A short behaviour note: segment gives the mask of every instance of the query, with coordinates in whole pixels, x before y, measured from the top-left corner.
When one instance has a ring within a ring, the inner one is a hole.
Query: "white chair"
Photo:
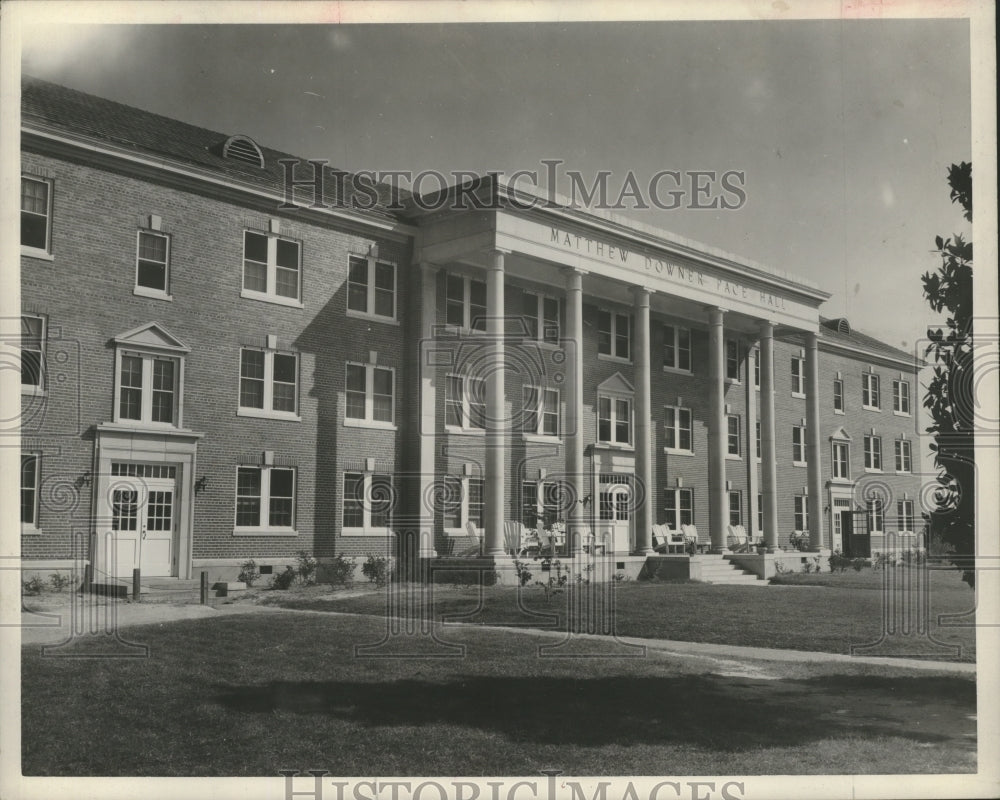
[[[468,557],[482,555],[483,538],[480,532],[472,521],[468,521],[466,528],[468,536],[475,541],[457,555]]]
[[[743,525],[727,526],[729,548],[735,552],[747,552],[749,548],[748,536]]]
[[[506,520],[504,526],[505,550],[512,556],[519,557],[524,553],[525,549],[522,544],[522,524],[518,521]]]
[[[692,524],[690,525],[682,525],[681,530],[686,545],[690,545],[694,548],[694,552],[698,552],[703,548],[699,540],[699,535],[696,526]]]

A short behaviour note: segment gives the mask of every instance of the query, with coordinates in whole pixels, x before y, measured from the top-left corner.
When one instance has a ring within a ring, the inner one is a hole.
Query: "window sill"
[[[844,410],[840,410],[834,409],[833,413],[839,415],[845,415],[845,411]]]
[[[866,411],[870,411],[878,413],[881,413],[881,408],[872,406],[862,405],[862,409]]]
[[[894,474],[899,475],[912,475],[912,471],[908,470],[898,470],[898,469],[894,471]]]
[[[241,289],[240,296],[245,299],[249,299],[272,304],[301,309],[304,308],[303,303],[296,299],[245,289]]]
[[[21,255],[27,257],[39,260],[50,261],[54,261],[54,257],[52,253],[42,249],[21,245]]]
[[[47,391],[41,386],[28,385],[22,384],[20,392],[22,396],[45,397],[47,395]]]
[[[685,369],[676,367],[671,367],[664,365],[661,370],[665,373],[686,376],[694,376],[693,370],[689,369]]]
[[[633,364],[631,359],[608,354],[598,353],[597,356],[598,360],[624,364]]]
[[[804,468],[808,466],[807,462],[801,461],[793,461],[792,464],[793,467],[799,467]]]
[[[376,537],[383,538],[390,537],[394,534],[390,528],[342,528],[341,536],[346,537]]]
[[[792,398],[802,399],[806,399],[806,395],[805,393],[797,392],[794,391],[790,393]]]
[[[730,461],[741,461],[743,460],[741,455],[727,454],[726,453],[725,460]]]
[[[593,447],[597,449],[614,450],[633,452],[635,447],[631,444],[627,444],[607,442],[594,442]]]
[[[896,411],[895,410],[892,412],[894,416],[904,417],[908,418],[912,415],[908,412],[906,412]]]
[[[742,381],[740,379],[729,377],[724,377],[724,383],[728,385],[741,385]]]
[[[853,485],[852,479],[845,477],[833,477],[829,480],[831,484],[842,485],[846,486]]]
[[[139,286],[135,286],[133,290],[133,295],[142,297],[172,302],[174,297],[166,292],[146,287]]]
[[[445,432],[450,434],[459,435],[485,436],[486,432],[485,429],[461,428],[450,426],[445,426]]]
[[[562,443],[561,437],[553,435],[540,434],[522,433],[522,440],[526,442],[539,443],[557,444],[557,445]]]
[[[22,536],[39,536],[42,534],[42,530],[33,524],[26,524],[22,523],[20,531]]]
[[[377,430],[396,431],[397,427],[394,423],[371,420],[367,420],[354,418],[345,418],[343,423],[345,427],[350,427],[372,429]]]
[[[372,314],[351,309],[346,309],[346,317],[357,319],[382,323],[390,325],[399,326],[401,322],[396,318]]]
[[[302,422],[300,415],[289,412],[270,412],[262,409],[240,408],[236,412],[238,417],[265,419],[280,421]]]
[[[876,474],[882,474],[883,470],[879,468],[875,468],[865,467],[864,470],[865,473]]]
[[[695,454],[693,450],[686,450],[668,447],[664,447],[663,452],[668,454],[689,457],[694,457]]]
[[[288,528],[233,528],[233,536],[249,537],[268,536],[273,536],[294,537],[298,536],[297,530]]]

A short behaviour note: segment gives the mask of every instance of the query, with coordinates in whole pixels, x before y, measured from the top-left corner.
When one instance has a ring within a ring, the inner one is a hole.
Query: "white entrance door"
[[[176,493],[175,480],[171,478],[122,477],[114,477],[110,492],[112,521],[109,538],[108,569],[117,579],[131,577],[134,568],[139,568],[143,576],[160,577],[171,575],[174,555],[176,523]]]
[[[600,474],[599,479],[599,502],[597,530],[597,541],[604,544],[607,552],[622,554],[630,553],[632,549],[631,518],[632,500],[631,476],[626,474]]]

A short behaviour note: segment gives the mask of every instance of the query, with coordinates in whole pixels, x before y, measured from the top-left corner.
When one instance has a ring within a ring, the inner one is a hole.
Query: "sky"
[[[489,172],[543,169],[542,159],[560,159],[564,170],[578,170],[589,184],[604,169],[615,194],[631,171],[643,186],[660,170],[743,171],[746,202],[739,210],[624,208],[620,214],[805,278],[833,294],[820,311],[827,317],[847,316],[854,327],[912,352],[935,319],[922,297],[920,274],[935,269],[934,236],[969,231],[958,207],[949,201],[948,164],[971,160],[969,26],[966,20],[639,22],[414,25],[46,25],[25,29],[21,68],[29,74],[225,133],[243,133],[266,145],[352,171],[388,169]]]

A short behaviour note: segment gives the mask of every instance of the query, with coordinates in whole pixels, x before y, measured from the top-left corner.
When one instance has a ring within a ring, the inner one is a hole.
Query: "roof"
[[[875,355],[890,358],[897,361],[903,361],[915,368],[923,367],[924,363],[915,353],[905,351],[887,344],[875,338],[843,324],[847,322],[844,318],[829,319],[820,317],[819,339],[833,344],[868,351]]]
[[[279,159],[307,160],[259,145],[265,161],[264,168],[221,156],[223,145],[236,131],[228,133],[217,132],[29,76],[22,76],[22,124],[33,124],[86,137],[123,149],[218,173],[235,181],[280,193],[284,187],[284,169]],[[397,218],[386,208],[391,202],[390,187],[384,183],[375,187],[380,199],[370,210],[363,207],[372,204],[370,195],[357,191],[347,172],[328,167],[324,182],[324,202],[329,205],[383,218]],[[298,168],[296,178],[303,179],[302,168]],[[409,194],[398,188],[402,200]],[[358,208],[355,199],[363,206]]]

